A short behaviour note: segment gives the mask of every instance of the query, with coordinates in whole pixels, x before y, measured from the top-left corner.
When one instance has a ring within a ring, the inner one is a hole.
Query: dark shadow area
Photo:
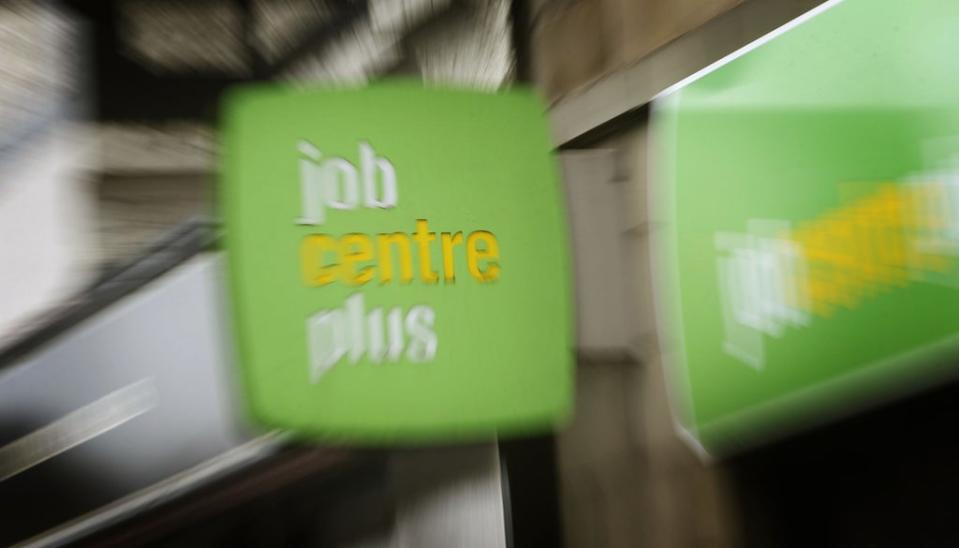
[[[959,414],[959,383],[953,383],[743,455],[729,462],[741,503],[744,547],[763,547],[927,547],[959,546],[959,506],[954,497],[959,488],[959,430],[955,427]]]

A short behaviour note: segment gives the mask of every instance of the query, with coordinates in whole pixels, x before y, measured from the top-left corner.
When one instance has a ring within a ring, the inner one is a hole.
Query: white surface
[[[392,472],[398,495],[397,522],[389,548],[506,548],[506,535],[501,474],[498,449],[496,443],[487,445],[454,447],[404,452],[394,455]]]
[[[61,301],[89,281],[87,267],[91,258],[92,202],[87,182],[80,177],[75,168],[85,149],[75,137],[64,129],[57,129],[21,147],[15,158],[8,158],[0,166],[0,258],[0,341],[22,322]]]
[[[616,153],[612,148],[564,152],[560,156],[567,193],[567,205],[570,224],[577,324],[577,349],[582,353],[623,353],[628,346],[627,323],[626,266],[624,256],[626,250],[623,229],[625,225],[625,196],[626,185],[615,181]]]

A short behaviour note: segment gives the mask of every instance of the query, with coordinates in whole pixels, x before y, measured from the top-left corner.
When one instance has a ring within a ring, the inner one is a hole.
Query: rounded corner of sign
[[[281,418],[280,418],[269,408],[270,406],[261,402],[255,394],[248,394],[246,405],[246,414],[250,422],[255,426],[268,429],[279,429],[284,430],[288,428],[289,424]]]
[[[267,98],[283,92],[286,88],[275,86],[269,86],[258,84],[236,84],[226,88],[221,96],[219,107],[221,118],[225,123],[225,129],[229,130],[230,126],[234,121],[239,113],[249,110],[250,105],[258,103]]]
[[[529,102],[533,102],[538,106],[545,117],[548,103],[546,98],[539,88],[530,84],[521,83],[514,84],[505,90],[505,93],[509,93],[519,97],[522,97]]]
[[[509,435],[519,436],[542,433],[554,433],[562,431],[573,422],[575,409],[572,399],[572,391],[567,389],[553,404],[537,413],[531,414],[523,420],[519,420],[501,429]]]
[[[546,423],[553,431],[559,431],[563,430],[573,422],[575,411],[575,407],[571,400],[556,408]]]
[[[258,88],[247,85],[235,85],[227,88],[223,93],[220,103],[220,110],[224,119],[230,119],[237,111],[241,110],[250,102],[254,100],[256,96],[260,95]]]

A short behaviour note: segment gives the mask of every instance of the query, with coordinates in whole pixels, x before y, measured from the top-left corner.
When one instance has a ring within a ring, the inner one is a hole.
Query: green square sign
[[[424,88],[415,83],[390,83],[361,89],[299,90],[274,87],[242,89],[226,103],[221,198],[238,346],[250,410],[261,423],[313,436],[371,443],[480,437],[551,426],[568,414],[571,388],[571,314],[565,217],[542,106],[532,93],[524,90],[493,94]]]
[[[669,363],[682,422],[706,449],[716,454],[731,453],[956,377],[959,342],[959,78],[954,57],[959,46],[959,3],[954,0],[830,0],[809,14],[658,102],[653,122],[657,179],[652,207],[662,228],[657,234],[660,310],[670,346]]]

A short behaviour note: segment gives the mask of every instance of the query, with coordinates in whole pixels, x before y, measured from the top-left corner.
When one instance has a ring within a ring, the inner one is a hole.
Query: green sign
[[[273,87],[241,90],[226,104],[222,199],[239,355],[250,409],[261,423],[315,437],[374,443],[480,437],[550,427],[569,413],[571,387],[571,314],[565,217],[542,106],[531,92],[523,90],[494,94],[424,88],[415,83],[392,83],[359,89],[298,91]]]
[[[848,0],[826,4],[816,15],[660,100],[654,117],[657,174],[653,212],[665,215],[662,236],[656,241],[662,318],[672,344],[669,364],[682,422],[709,451],[724,452],[874,404],[880,399],[918,389],[953,373],[959,342],[959,71],[955,71],[959,39],[959,4],[953,0]]]

